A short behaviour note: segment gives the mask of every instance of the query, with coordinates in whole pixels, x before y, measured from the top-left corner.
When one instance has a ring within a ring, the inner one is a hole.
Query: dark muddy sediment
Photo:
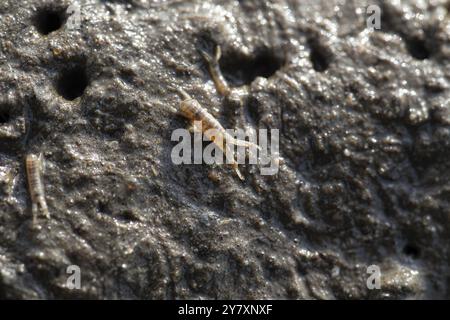
[[[77,1],[82,5],[80,29],[67,28],[69,1],[2,0],[0,10],[0,298],[135,298],[139,299],[226,298],[258,299],[351,298],[450,298],[450,182],[450,9],[447,1],[409,1],[399,6],[397,1],[274,0],[270,1],[207,1],[95,0]],[[175,112],[181,99],[170,87],[186,89],[227,128],[279,129],[281,165],[277,176],[261,176],[258,166],[240,166],[246,181],[240,181],[229,166],[174,165],[170,157],[172,132],[189,124]],[[51,220],[40,218],[33,229],[24,165],[24,154],[42,152],[46,159],[45,186]],[[216,91],[199,50],[212,50],[216,44],[222,47],[221,70],[232,87],[250,86],[240,108],[232,99],[223,99]],[[382,31],[367,29],[365,10],[370,3],[382,7]],[[382,276],[381,291],[366,288],[367,266],[379,265]],[[78,264],[82,275],[81,290],[68,289],[66,267]]]

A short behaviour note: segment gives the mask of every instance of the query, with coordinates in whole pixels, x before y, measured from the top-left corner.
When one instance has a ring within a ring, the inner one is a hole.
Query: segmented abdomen
[[[31,154],[26,156],[26,167],[27,177],[30,195],[33,202],[37,201],[38,198],[44,196],[44,191],[42,182],[41,177],[41,164],[39,159],[35,154]]]

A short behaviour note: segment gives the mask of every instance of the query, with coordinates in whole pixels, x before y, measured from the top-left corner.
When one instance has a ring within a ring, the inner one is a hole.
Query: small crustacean
[[[28,184],[32,207],[33,223],[34,223],[37,215],[40,211],[48,219],[50,216],[45,198],[43,179],[42,175],[44,168],[44,161],[42,153],[38,156],[34,154],[28,154],[26,157],[26,168]]]
[[[209,140],[213,142],[221,149],[224,154],[226,154],[226,149],[223,142],[236,146],[251,147],[253,146],[260,150],[259,146],[247,141],[237,139],[230,135],[223,127],[206,109],[201,106],[199,102],[191,97],[188,93],[181,89],[177,89],[184,99],[180,105],[180,111],[181,115],[190,120],[194,125],[193,127],[194,131],[201,131],[206,135],[209,129],[214,129],[215,136],[206,136]],[[232,165],[235,171],[241,180],[245,180],[238,168],[238,163],[233,160]],[[201,129],[195,126],[196,122],[201,122]]]
[[[216,46],[214,56],[210,55],[201,49],[201,52],[208,65],[208,69],[212,79],[219,94],[223,96],[228,96],[231,92],[231,90],[222,74],[220,68],[219,61],[221,57],[221,50],[220,46]]]

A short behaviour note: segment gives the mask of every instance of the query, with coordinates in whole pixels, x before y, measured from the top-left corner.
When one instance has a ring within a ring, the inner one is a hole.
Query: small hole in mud
[[[422,40],[417,38],[411,38],[413,39],[404,40],[406,41],[406,45],[409,52],[415,59],[422,60],[428,59],[430,57],[430,53],[426,46],[425,41]]]
[[[102,214],[110,214],[110,212],[108,204],[106,202],[100,201],[98,204],[98,212]]]
[[[58,10],[46,8],[38,11],[34,19],[34,23],[36,28],[41,34],[46,35],[61,28],[65,20],[65,10]]]
[[[406,244],[403,249],[403,253],[408,256],[412,257],[414,259],[418,258],[420,255],[420,249],[416,246],[413,244]]]
[[[314,69],[318,72],[322,72],[326,71],[329,67],[330,63],[330,58],[325,49],[320,45],[314,41],[310,41],[310,58]]]
[[[57,92],[63,97],[67,100],[71,101],[83,95],[84,91],[88,85],[88,78],[84,67],[78,67],[63,71],[58,79],[57,84]]]
[[[258,124],[261,119],[261,117],[260,112],[261,112],[259,103],[257,99],[252,97],[251,97],[245,105],[245,110],[250,122],[254,124]]]
[[[262,49],[257,51],[251,56],[246,56],[240,53],[234,52],[226,54],[225,52],[220,62],[220,68],[226,80],[233,86],[239,86],[251,84],[257,77],[261,77],[268,78],[275,74],[282,66],[284,62],[282,58],[278,56],[272,51],[268,49]]]
[[[139,216],[132,210],[127,209],[120,213],[117,217],[119,219],[125,221],[133,222],[140,221]]]
[[[8,107],[6,106],[0,106],[0,125],[8,123],[11,119],[11,114]]]

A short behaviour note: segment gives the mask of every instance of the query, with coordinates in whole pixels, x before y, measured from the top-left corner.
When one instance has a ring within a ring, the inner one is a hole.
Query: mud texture
[[[177,299],[265,299],[450,298],[450,104],[450,3],[446,0],[421,1],[255,0],[166,0],[81,0],[81,29],[69,27],[68,1],[1,0],[0,13],[0,298]],[[257,165],[240,166],[246,180],[241,182],[228,165],[174,165],[171,160],[173,130],[188,127],[188,122],[177,114],[181,97],[169,88],[184,88],[228,128],[280,129],[280,170],[276,176],[262,176]],[[46,160],[44,183],[51,219],[40,216],[33,227],[24,162],[27,153],[42,153]],[[240,96],[221,97],[216,91],[199,49],[211,52],[216,44],[222,47],[221,71]],[[366,27],[366,8],[373,3],[382,9],[381,31]],[[381,290],[367,289],[367,267],[376,264],[381,270]],[[69,265],[80,266],[82,288],[71,290],[67,283]]]

